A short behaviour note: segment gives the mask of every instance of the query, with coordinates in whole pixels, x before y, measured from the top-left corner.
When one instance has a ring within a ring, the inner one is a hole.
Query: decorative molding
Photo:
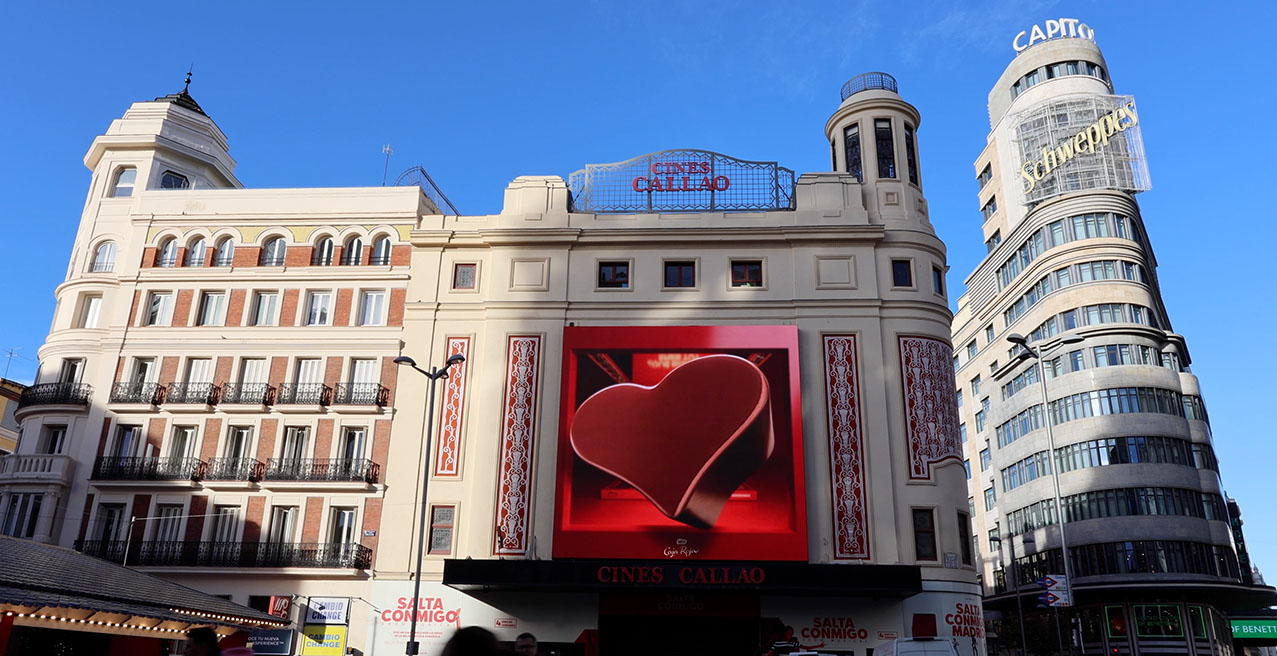
[[[900,336],[899,341],[909,454],[910,480],[931,480],[931,465],[952,458],[961,461],[961,445],[958,432],[959,418],[955,395],[951,344],[946,340],[917,336]]]
[[[864,464],[864,450],[857,370],[857,351],[855,335],[824,335],[823,342],[830,457],[835,559],[868,559],[870,555]]]
[[[526,555],[529,543],[528,527],[530,510],[533,440],[535,429],[539,358],[541,336],[513,336],[508,336],[507,365],[507,378],[504,396],[496,505],[494,555]]]
[[[460,475],[460,464],[464,421],[465,398],[468,377],[471,337],[448,337],[446,348],[446,357],[460,354],[468,359],[452,367],[445,381],[439,419],[439,443],[433,475],[441,477],[456,477]]]

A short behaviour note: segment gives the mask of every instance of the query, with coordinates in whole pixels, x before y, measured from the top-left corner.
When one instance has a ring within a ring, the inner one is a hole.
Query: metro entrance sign
[[[1054,607],[1061,606],[1072,606],[1071,590],[1066,576],[1054,574],[1049,574],[1037,580],[1037,584],[1047,591],[1039,596],[1039,601],[1048,606]]]
[[[570,175],[571,211],[597,213],[712,212],[794,210],[794,172],[773,162],[747,161],[704,150],[683,149],[661,151],[610,164],[592,164]]]

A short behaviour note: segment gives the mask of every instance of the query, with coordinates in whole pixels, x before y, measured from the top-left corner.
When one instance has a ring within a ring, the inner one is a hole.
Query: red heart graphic
[[[755,365],[737,356],[721,354],[702,357],[675,368],[653,388],[629,383],[607,387],[588,398],[577,410],[569,431],[572,448],[581,459],[633,486],[668,517],[697,528],[712,528],[731,494],[766,462],[774,448],[769,387],[766,377]]]

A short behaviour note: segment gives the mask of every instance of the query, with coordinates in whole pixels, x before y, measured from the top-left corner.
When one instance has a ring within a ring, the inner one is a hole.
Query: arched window
[[[196,238],[188,247],[185,260],[185,266],[190,267],[200,267],[204,266],[206,250],[206,244],[204,238]]]
[[[358,237],[352,237],[345,244],[342,255],[342,265],[360,265],[362,260],[363,245],[362,240]]]
[[[166,171],[161,175],[160,186],[161,189],[186,189],[190,187],[189,180],[183,175],[170,171]]]
[[[283,266],[285,261],[286,244],[283,238],[277,237],[268,241],[262,250],[260,262],[261,266]]]
[[[383,236],[378,238],[374,241],[373,250],[370,263],[373,265],[389,265],[391,262],[391,243],[388,237]]]
[[[130,167],[122,169],[116,174],[111,191],[110,196],[119,198],[130,197],[136,180],[136,168]]]
[[[319,266],[330,266],[333,262],[334,246],[333,239],[326,237],[317,242],[312,258],[312,265]]]
[[[160,267],[177,267],[177,242],[175,238],[168,238],[161,243],[157,252],[156,265]]]
[[[93,258],[90,267],[90,272],[112,272],[114,267],[114,263],[116,252],[116,247],[114,243],[109,240],[98,245],[94,252]]]
[[[224,266],[232,266],[234,254],[234,242],[230,237],[226,237],[218,242],[214,251],[213,266],[223,267]]]

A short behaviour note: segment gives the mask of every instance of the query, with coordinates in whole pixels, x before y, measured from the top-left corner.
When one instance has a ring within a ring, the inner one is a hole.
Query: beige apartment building
[[[1092,33],[1039,40],[1019,51],[988,94],[991,133],[975,165],[988,255],[968,277],[953,324],[957,393],[986,606],[997,623],[1003,649],[1020,648],[1019,615],[1026,612],[1027,638],[1041,649],[1080,649],[1088,653],[1229,654],[1228,610],[1270,605],[1274,591],[1242,583],[1208,418],[1185,338],[1174,331],[1159,289],[1154,253],[1134,194],[1149,189],[1136,100],[1118,93]],[[1073,604],[1062,608],[1062,629],[1038,605],[1042,578],[1066,575],[1062,552],[1061,513],[1065,521]],[[1041,364],[1023,347],[1007,339],[1021,335],[1041,358]]]
[[[0,462],[0,503],[14,518],[11,534],[79,549],[292,618],[299,632],[325,631],[357,654],[403,654],[414,612],[423,653],[435,653],[456,626],[483,625],[507,643],[526,630],[539,636],[544,654],[646,654],[652,645],[634,636],[659,636],[668,653],[719,653],[802,646],[855,655],[898,637],[935,636],[952,642],[964,656],[984,656],[984,632],[952,384],[945,249],[933,231],[923,193],[918,111],[899,96],[892,76],[875,72],[851,79],[824,130],[836,172],[810,173],[700,150],[660,151],[562,176],[524,176],[509,183],[500,214],[448,215],[420,188],[245,189],[234,176],[226,138],[186,92],[132,105],[89,149],[90,190],[37,382],[22,396],[18,451]],[[407,356],[429,371],[457,354],[465,358],[436,384],[434,411],[427,416],[428,378],[393,360]],[[419,595],[414,595],[417,549],[425,548]],[[417,544],[425,482],[426,541]]]

